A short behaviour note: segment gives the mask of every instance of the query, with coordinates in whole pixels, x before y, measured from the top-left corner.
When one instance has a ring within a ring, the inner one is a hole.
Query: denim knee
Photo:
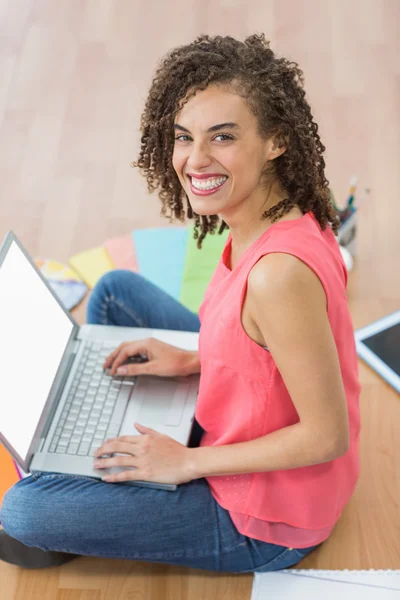
[[[111,298],[116,287],[119,284],[128,276],[134,273],[121,269],[114,269],[101,276],[94,287],[90,295],[87,306],[87,324],[107,324],[107,300]]]
[[[126,270],[120,269],[115,269],[104,274],[100,277],[95,285],[92,290],[89,302],[92,301],[93,297],[103,300],[103,299],[112,294],[115,289],[116,285],[122,281],[126,276],[126,274],[131,274],[133,273]]]
[[[1,524],[8,535],[20,541],[29,545],[28,539],[32,539],[32,536],[36,534],[33,530],[37,522],[32,517],[32,513],[34,509],[34,503],[24,491],[24,478],[7,491],[3,499],[0,515]]]
[[[114,269],[102,275],[94,286],[93,291],[99,292],[102,296],[103,295],[111,294],[113,289],[117,285],[126,278],[130,278],[131,275],[136,275],[132,271],[121,269]]]
[[[143,290],[143,285],[149,284],[142,275],[125,269],[115,269],[103,275],[98,281],[92,291],[87,306],[87,324],[114,325],[140,327],[144,327],[144,321],[141,314],[143,306],[143,300],[139,307],[134,307],[138,297],[138,290]],[[143,293],[140,291],[139,296],[143,298]]]

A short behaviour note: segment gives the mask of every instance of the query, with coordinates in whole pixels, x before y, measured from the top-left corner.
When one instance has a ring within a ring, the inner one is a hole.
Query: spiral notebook
[[[353,600],[357,598],[364,600],[400,600],[400,570],[298,570],[292,569],[275,572],[261,573],[255,573],[252,592],[251,600],[270,600],[276,598],[280,600],[298,600],[303,597],[309,600],[339,600]]]

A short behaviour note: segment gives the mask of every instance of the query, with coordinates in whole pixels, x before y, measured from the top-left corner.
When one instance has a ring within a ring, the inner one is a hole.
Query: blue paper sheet
[[[138,267],[138,272],[177,300],[179,299],[181,289],[187,242],[187,238],[188,232],[187,227],[165,227],[161,228],[154,228],[135,230],[132,231],[133,240]]]

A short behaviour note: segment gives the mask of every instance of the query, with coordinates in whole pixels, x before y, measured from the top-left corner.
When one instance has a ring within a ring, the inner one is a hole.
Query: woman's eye
[[[233,137],[227,134],[218,134],[215,139],[218,137],[222,137],[226,139],[224,140],[222,141],[228,140],[232,140],[233,138]]]
[[[233,140],[233,137],[227,134],[217,134],[214,139],[219,138],[225,138],[221,141],[228,141]],[[189,136],[182,134],[183,135],[176,136],[175,139],[177,141],[188,141],[183,139],[184,138],[188,138]]]
[[[189,137],[186,135],[178,135],[180,136],[176,136],[175,139],[175,140],[180,141],[185,141],[187,140],[182,140],[183,137]]]

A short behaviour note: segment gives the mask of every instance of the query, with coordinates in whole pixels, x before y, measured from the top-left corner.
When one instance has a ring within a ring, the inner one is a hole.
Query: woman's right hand
[[[103,365],[104,369],[109,369],[110,376],[135,376],[144,374],[171,377],[178,376],[186,376],[200,371],[197,351],[188,351],[163,342],[155,338],[147,338],[139,341],[123,342],[108,356]],[[123,364],[136,355],[145,355],[148,360],[127,364]],[[120,367],[127,370],[121,373]]]

